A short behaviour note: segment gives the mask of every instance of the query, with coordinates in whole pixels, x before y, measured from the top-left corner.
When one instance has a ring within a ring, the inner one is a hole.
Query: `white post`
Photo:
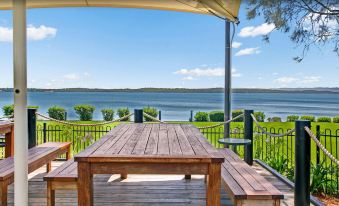
[[[27,39],[26,34],[27,30],[26,21],[26,0],[13,0],[13,42],[14,74],[14,103],[15,107],[14,114],[14,186],[14,202],[15,206],[28,206],[28,170],[27,165],[28,143],[28,128],[27,105],[27,55],[26,51],[27,45]]]

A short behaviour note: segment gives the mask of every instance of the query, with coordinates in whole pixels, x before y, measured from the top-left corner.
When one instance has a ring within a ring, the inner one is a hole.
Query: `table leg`
[[[84,162],[78,162],[78,206],[92,206],[93,204],[93,176],[91,173],[91,167],[90,163]]]
[[[207,184],[207,188],[206,195],[207,193],[206,205],[209,206],[219,206],[220,204],[220,197],[221,177],[221,163],[211,163],[210,165],[209,163],[208,175],[209,175]]]
[[[6,143],[5,152],[5,158],[9,157],[14,156],[14,133],[13,126],[11,132],[5,134],[5,145]]]

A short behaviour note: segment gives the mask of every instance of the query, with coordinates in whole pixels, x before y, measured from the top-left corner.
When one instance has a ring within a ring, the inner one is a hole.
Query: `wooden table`
[[[0,134],[5,134],[5,145],[6,143],[5,152],[5,158],[10,157],[14,155],[14,123],[6,121],[0,121]]]
[[[224,158],[205,138],[195,126],[191,125],[167,124],[121,124],[112,130],[106,135],[98,141],[82,152],[75,156],[75,159],[78,163],[78,205],[83,206],[93,205],[93,174],[187,174],[201,174],[208,175],[207,188],[207,200],[206,205],[211,206],[216,206],[220,204],[221,165],[224,161]]]

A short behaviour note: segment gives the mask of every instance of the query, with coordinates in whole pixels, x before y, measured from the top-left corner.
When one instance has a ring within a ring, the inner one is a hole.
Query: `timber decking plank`
[[[158,150],[159,133],[160,125],[158,124],[153,124],[152,126],[152,130],[150,135],[149,140],[146,147],[145,154],[148,155],[153,155],[157,154]]]
[[[143,155],[145,152],[148,140],[152,129],[152,125],[151,124],[147,124],[146,127],[144,127],[143,131],[140,133],[139,134],[140,137],[133,151],[132,150],[132,154],[139,155]]]

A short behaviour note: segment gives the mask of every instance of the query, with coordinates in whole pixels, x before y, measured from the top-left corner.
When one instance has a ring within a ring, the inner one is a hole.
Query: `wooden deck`
[[[192,176],[192,180],[185,180],[183,175],[129,175],[127,180],[120,181],[120,175],[96,175],[94,178],[94,201],[95,205],[103,206],[110,205],[128,206],[135,205],[158,205],[165,206],[170,205],[174,206],[187,205],[205,205],[205,185],[203,176]],[[42,179],[47,168],[43,167],[30,174],[29,187],[29,201],[31,206],[46,206],[46,184]],[[286,195],[281,205],[289,206],[293,205],[293,190],[261,167],[255,164],[254,168],[282,192]],[[77,195],[75,191],[57,191],[56,206],[77,206]],[[221,202],[223,206],[231,206],[232,204],[230,200],[223,190],[221,196]],[[13,205],[13,184],[9,188],[9,205]],[[64,162],[52,162],[53,169]]]

